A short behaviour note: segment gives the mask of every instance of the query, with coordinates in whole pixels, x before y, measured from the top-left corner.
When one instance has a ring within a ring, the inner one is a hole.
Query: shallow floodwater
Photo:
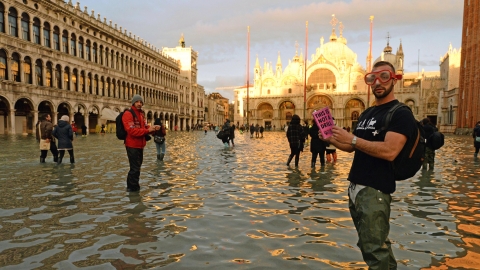
[[[167,154],[164,162],[157,162],[154,142],[146,145],[141,175],[141,192],[129,194],[125,191],[128,163],[123,143],[112,134],[78,137],[74,142],[76,164],[68,164],[68,152],[61,166],[54,165],[50,151],[46,163],[40,165],[38,145],[32,136],[0,136],[0,191],[0,268],[6,269],[190,269],[367,269],[356,244],[357,236],[348,211],[347,178],[353,155],[339,151],[338,163],[311,170],[309,149],[302,153],[299,170],[289,169],[285,164],[289,152],[284,132],[266,132],[264,138],[250,139],[249,135],[236,133],[235,148],[225,149],[213,132],[169,132],[167,136]],[[418,172],[411,180],[397,182],[397,190],[393,195],[390,240],[400,269],[480,269],[480,201],[479,197],[480,159],[474,159],[471,137],[447,135],[445,147],[437,151],[435,171]]]

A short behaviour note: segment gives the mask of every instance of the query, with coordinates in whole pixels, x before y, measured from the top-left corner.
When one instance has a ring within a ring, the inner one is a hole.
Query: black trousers
[[[50,150],[52,154],[54,156],[54,160],[56,163],[58,156],[58,150],[55,142],[53,141],[51,141],[50,144]],[[48,150],[41,150],[41,158],[46,158],[48,153]]]
[[[131,191],[136,191],[140,189],[139,182],[140,172],[141,166],[143,162],[143,148],[134,148],[126,147],[127,154],[129,162],[130,168],[130,169],[127,176],[127,188]]]

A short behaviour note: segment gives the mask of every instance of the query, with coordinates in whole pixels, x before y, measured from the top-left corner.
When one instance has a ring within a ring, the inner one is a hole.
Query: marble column
[[[15,114],[16,110],[15,109],[11,109],[10,112],[9,123],[7,123],[7,128],[8,130],[8,125],[10,125],[10,129],[9,134],[16,134],[15,125]]]

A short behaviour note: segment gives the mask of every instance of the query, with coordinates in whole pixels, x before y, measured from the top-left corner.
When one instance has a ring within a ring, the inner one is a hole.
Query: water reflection
[[[212,131],[205,135],[201,132],[170,132],[167,137],[167,153],[164,162],[157,162],[154,144],[147,144],[141,176],[141,193],[125,193],[125,178],[128,171],[128,163],[123,145],[111,133],[104,136],[95,135],[75,140],[76,164],[55,165],[49,156],[45,164],[38,164],[38,146],[32,136],[0,136],[3,150],[0,154],[0,188],[5,191],[0,200],[0,268],[5,269],[74,269],[82,267],[96,269],[136,269],[167,267],[182,269],[210,268],[217,269],[235,268],[242,269],[367,269],[356,244],[357,236],[348,212],[347,179],[353,155],[339,151],[339,162],[311,169],[308,148],[302,153],[299,169],[287,168],[285,164],[289,151],[283,131],[265,133],[265,138],[250,139],[248,134],[237,135],[235,147],[225,149]],[[446,146],[437,152],[435,171],[421,171],[411,180],[398,182],[393,199],[390,237],[401,269],[473,269],[480,264],[478,209],[479,202],[478,190],[479,160],[473,159],[470,137],[446,136]]]

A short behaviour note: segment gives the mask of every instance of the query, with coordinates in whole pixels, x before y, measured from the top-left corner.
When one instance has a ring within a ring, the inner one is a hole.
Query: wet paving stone
[[[170,269],[367,269],[356,243],[358,239],[348,209],[347,178],[353,155],[338,151],[338,162],[310,170],[310,153],[308,148],[302,153],[298,170],[285,166],[289,151],[284,132],[265,132],[264,138],[252,139],[246,134],[236,134],[235,147],[225,149],[213,132],[169,132],[166,137],[167,153],[163,162],[157,161],[154,142],[147,143],[144,154],[139,193],[126,193],[126,177],[129,167],[123,143],[112,134],[77,137],[74,141],[76,164],[69,164],[67,157],[61,165],[54,164],[50,151],[45,164],[40,164],[38,145],[33,136],[0,136],[0,187],[2,191],[0,202],[0,268],[5,269],[153,269],[163,267]],[[479,233],[480,229],[479,193],[480,160],[473,158],[473,143],[471,137],[448,135],[444,147],[436,152],[435,171],[419,171],[413,179],[397,182],[397,191],[393,194],[390,239],[400,269],[475,269],[480,263]]]

